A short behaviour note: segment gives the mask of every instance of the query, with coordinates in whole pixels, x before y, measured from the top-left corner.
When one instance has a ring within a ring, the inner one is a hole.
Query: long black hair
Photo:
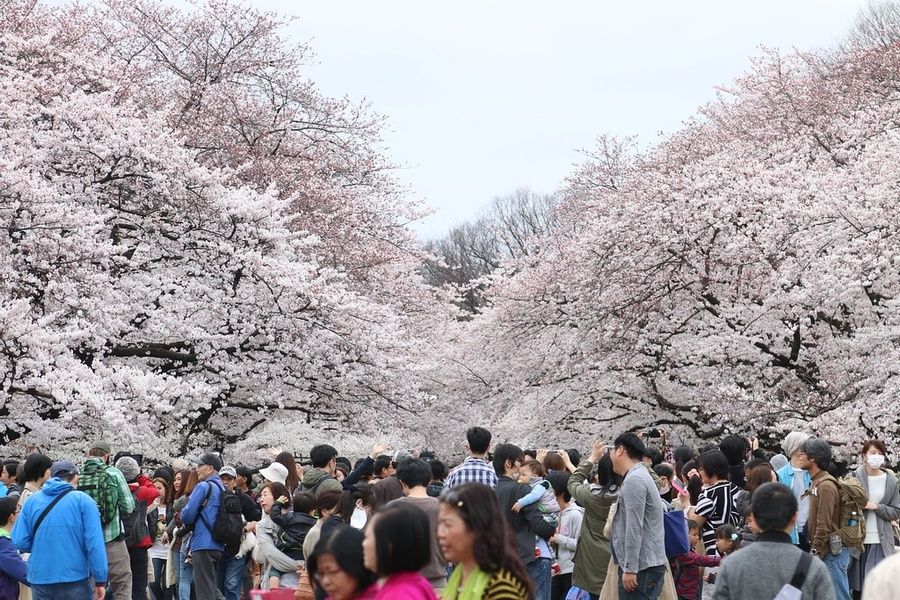
[[[362,592],[376,580],[375,574],[365,568],[362,545],[364,536],[362,532],[350,527],[339,527],[331,534],[317,543],[313,552],[307,559],[306,567],[316,588],[323,591],[316,576],[318,562],[325,554],[333,556],[341,570],[357,581],[356,592]]]
[[[492,574],[503,568],[510,573],[529,590],[529,598],[533,592],[533,586],[524,565],[518,555],[515,537],[502,511],[496,495],[490,487],[479,483],[470,483],[446,491],[440,499],[442,503],[457,511],[468,529],[474,536],[474,558],[480,569]]]
[[[369,525],[375,538],[376,554],[376,569],[378,576],[384,577],[403,572],[418,572],[430,562],[431,558],[432,539],[435,535],[427,514],[417,506],[406,502],[393,503],[376,513]]]

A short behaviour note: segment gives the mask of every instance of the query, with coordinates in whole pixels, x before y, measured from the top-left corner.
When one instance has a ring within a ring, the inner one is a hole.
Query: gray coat
[[[644,464],[639,461],[626,475],[618,496],[618,505],[612,526],[611,539],[614,558],[618,566],[626,573],[637,573],[646,569],[666,564],[667,560],[665,553],[663,516],[664,508],[657,487]]]
[[[900,518],[900,491],[898,491],[898,480],[892,472],[882,469],[886,473],[885,490],[884,495],[876,510],[878,533],[884,555],[889,556],[895,553],[893,531],[890,522]],[[867,472],[863,465],[856,470],[855,475],[860,481],[867,494],[869,489]]]

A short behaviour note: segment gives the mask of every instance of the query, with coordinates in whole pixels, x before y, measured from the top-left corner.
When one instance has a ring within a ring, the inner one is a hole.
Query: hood
[[[305,471],[304,476],[302,481],[303,485],[309,488],[313,487],[324,479],[330,477],[330,475],[321,469],[312,468]]]
[[[49,479],[42,485],[41,491],[52,497],[57,496],[67,489],[72,489],[73,486],[68,482],[64,481],[57,477]]]
[[[584,508],[580,506],[573,501],[572,500],[566,508],[562,510],[560,514],[575,511],[579,512],[583,514],[585,512]]]

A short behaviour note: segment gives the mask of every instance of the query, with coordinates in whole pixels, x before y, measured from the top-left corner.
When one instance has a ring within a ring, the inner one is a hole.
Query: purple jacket
[[[6,599],[17,600],[19,596],[19,592],[18,583],[27,584],[26,575],[26,564],[8,537],[2,536],[0,539],[0,598]]]

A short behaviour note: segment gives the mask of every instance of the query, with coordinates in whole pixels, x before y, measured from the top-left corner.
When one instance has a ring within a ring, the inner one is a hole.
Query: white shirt
[[[884,496],[886,484],[886,474],[882,474],[868,477],[868,492],[869,500],[876,504],[880,503]],[[878,531],[877,517],[874,510],[866,511],[866,535],[864,540],[864,544],[879,544],[880,540]]]

